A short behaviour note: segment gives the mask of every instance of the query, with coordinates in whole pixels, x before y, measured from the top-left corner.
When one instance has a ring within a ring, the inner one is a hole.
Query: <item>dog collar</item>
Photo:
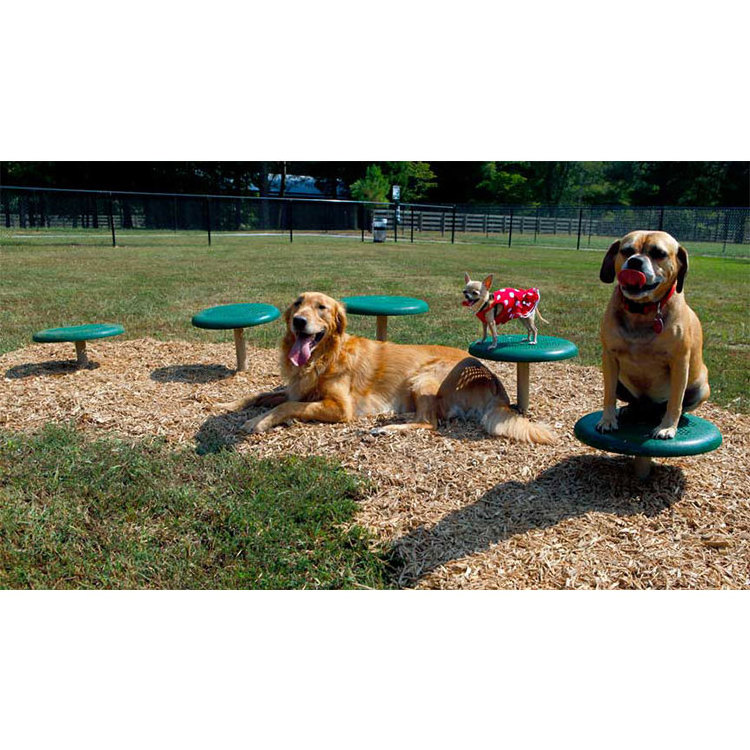
[[[664,323],[661,313],[661,309],[671,298],[676,290],[676,281],[665,296],[657,302],[641,303],[634,302],[625,297],[620,287],[618,286],[619,291],[625,305],[629,312],[636,314],[650,315],[655,313],[654,321],[652,326],[654,331],[658,334],[663,331]]]

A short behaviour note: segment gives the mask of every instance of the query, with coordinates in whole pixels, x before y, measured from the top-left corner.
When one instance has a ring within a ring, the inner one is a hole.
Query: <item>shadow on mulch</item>
[[[193,365],[175,365],[158,368],[150,372],[150,379],[159,382],[181,382],[203,384],[225,379],[233,376],[237,373],[223,365],[217,364],[206,365],[201,363]]]
[[[78,364],[76,360],[53,360],[37,363],[32,363],[16,365],[8,369],[5,373],[5,378],[12,379],[17,379],[29,377],[46,376],[60,376],[74,373],[80,370],[93,370],[101,367],[98,363],[90,361],[86,366],[82,367]]]
[[[546,470],[529,482],[515,480],[499,484],[489,490],[475,503],[449,514],[428,530],[422,526],[394,541],[392,562],[400,586],[412,586],[428,573],[442,565],[486,549],[490,546],[531,530],[547,528],[567,519],[597,511],[625,517],[640,514],[650,517],[659,515],[681,498],[685,488],[685,477],[682,468],[655,464],[648,479],[642,482],[634,476],[630,458],[585,455],[570,457]]]
[[[239,429],[246,421],[261,413],[266,413],[271,410],[266,406],[257,406],[255,407],[247,407],[238,411],[227,412],[209,417],[201,426],[196,434],[196,450],[198,454],[214,453],[222,450],[233,449],[236,444],[246,438],[247,434]],[[284,390],[284,386],[277,386],[268,393],[273,393]]]

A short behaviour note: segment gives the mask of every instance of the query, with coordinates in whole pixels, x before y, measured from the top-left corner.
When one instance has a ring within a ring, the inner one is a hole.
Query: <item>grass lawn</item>
[[[190,450],[173,451],[157,440],[130,444],[112,439],[89,441],[71,427],[50,426],[37,436],[0,433],[0,588],[42,588],[275,589],[384,587],[389,584],[385,559],[372,550],[370,536],[350,523],[361,487],[355,478],[324,460],[255,460],[227,451],[200,457]]]
[[[298,236],[291,245],[286,237],[239,237],[216,235],[211,249],[205,245],[205,236],[198,233],[185,237],[141,235],[126,238],[127,246],[78,245],[45,236],[45,245],[25,245],[0,234],[0,259],[3,282],[0,292],[0,352],[29,345],[32,332],[43,328],[99,321],[122,322],[129,337],[231,341],[231,334],[201,331],[190,326],[190,317],[202,307],[236,301],[266,301],[283,308],[302,290],[320,290],[337,297],[352,294],[402,294],[427,299],[431,309],[427,315],[390,320],[389,336],[405,343],[440,343],[463,348],[480,333],[480,325],[459,305],[464,269],[477,276],[494,271],[497,285],[538,286],[542,292],[541,312],[551,325],[540,325],[541,332],[563,336],[578,343],[583,364],[599,364],[598,324],[613,287],[600,284],[597,273],[607,242],[589,252],[515,244],[511,247],[478,241],[474,244],[404,243],[381,245],[349,239]],[[705,337],[704,354],[710,373],[713,401],[746,413],[750,408],[747,385],[750,360],[747,313],[750,296],[750,260],[693,256],[686,286],[687,299],[702,320]],[[249,331],[250,341],[265,348],[275,346],[281,334],[281,321]],[[374,320],[350,316],[350,331],[373,337]],[[520,325],[510,324],[508,330],[522,331]]]

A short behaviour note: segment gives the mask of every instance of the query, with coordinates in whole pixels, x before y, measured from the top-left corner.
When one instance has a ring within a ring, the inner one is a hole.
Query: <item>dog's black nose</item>
[[[293,326],[295,330],[302,331],[306,327],[307,323],[306,317],[298,316],[293,316]]]
[[[642,271],[646,264],[646,262],[643,257],[639,255],[636,255],[629,258],[624,265],[625,268],[629,269]]]

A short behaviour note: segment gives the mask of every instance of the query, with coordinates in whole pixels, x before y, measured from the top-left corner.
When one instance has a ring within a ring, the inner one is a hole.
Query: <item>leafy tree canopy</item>
[[[350,187],[352,198],[362,201],[383,202],[387,201],[391,185],[390,181],[384,176],[380,167],[376,165],[371,165],[366,168],[366,172],[364,177],[354,182]]]
[[[402,186],[402,201],[454,203],[497,203],[657,205],[750,206],[750,162],[631,162],[539,161],[439,162],[407,161],[354,162],[316,161],[281,162],[275,161],[243,162],[49,162],[0,162],[0,186],[12,184],[28,186],[154,192],[249,194],[255,187],[263,196],[268,190],[268,174],[282,172],[284,164],[288,175],[311,175],[325,195],[335,195],[336,184],[351,186],[353,197],[367,195],[366,200],[388,200],[393,183]]]

